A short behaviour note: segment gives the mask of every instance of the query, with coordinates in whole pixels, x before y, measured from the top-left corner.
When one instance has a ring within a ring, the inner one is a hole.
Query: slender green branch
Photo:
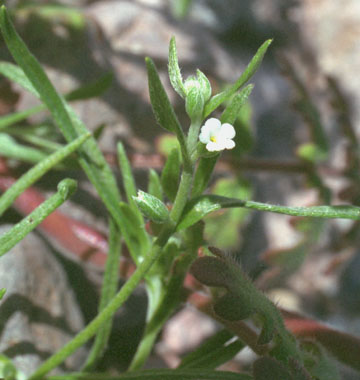
[[[149,321],[142,340],[130,366],[130,370],[138,369],[143,365],[150,353],[158,333],[168,317],[172,312],[177,303],[177,297],[176,295],[182,284],[183,276],[186,270],[184,268],[179,274],[170,281],[170,287],[162,294],[162,298],[155,309],[148,314]],[[174,224],[172,225],[176,226],[180,219],[185,206],[187,202],[191,187],[193,175],[193,171],[187,171],[185,166],[182,174],[179,188],[170,215],[170,219]],[[186,266],[190,265],[189,257],[185,261]]]
[[[45,201],[30,214],[25,218],[0,237],[0,257],[7,252],[17,243],[21,240],[38,225],[50,214],[70,197],[75,191],[77,186],[76,181],[69,179],[63,179],[58,185],[58,192]]]
[[[196,147],[198,140],[199,133],[201,125],[201,120],[194,120],[191,124],[189,130],[187,138],[187,143],[188,151],[190,155],[191,156],[196,148]]]

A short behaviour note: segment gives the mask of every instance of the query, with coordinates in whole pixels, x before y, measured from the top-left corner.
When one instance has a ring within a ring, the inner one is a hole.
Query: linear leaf
[[[40,150],[27,146],[17,143],[17,141],[7,134],[3,133],[0,133],[0,148],[1,156],[8,158],[11,158],[27,162],[33,163],[37,163],[47,157],[47,154]]]
[[[227,106],[222,114],[220,119],[222,123],[228,123],[233,124],[238,116],[240,111],[242,107],[246,102],[252,91],[254,87],[254,85],[250,84],[247,86],[234,96],[229,105]]]
[[[183,82],[181,73],[180,68],[178,63],[178,59],[176,46],[175,37],[172,37],[170,41],[169,50],[169,60],[168,69],[170,81],[175,91],[183,98],[185,98],[186,94],[185,88]]]
[[[24,190],[29,187],[48,171],[66,157],[72,153],[82,145],[86,139],[87,139],[92,135],[88,133],[81,136],[69,144],[50,155],[36,165],[19,178],[12,186],[1,195],[0,200],[0,216]]]
[[[157,369],[153,370],[146,370],[136,371],[121,375],[115,376],[100,374],[93,374],[79,373],[63,375],[50,376],[46,379],[50,380],[124,380],[201,380],[253,380],[253,377],[247,374],[233,373],[235,372],[218,371],[199,369],[183,369],[179,370],[169,369]]]
[[[25,218],[0,237],[0,256],[7,252],[17,243],[21,240],[38,225],[50,214],[63,203],[76,191],[77,185],[76,181],[69,179],[63,179],[58,185],[58,191],[39,206]]]
[[[0,27],[6,44],[17,63],[24,72],[26,76],[31,83],[33,88],[28,88],[36,95],[38,95],[51,112],[57,124],[68,142],[70,142],[80,135],[87,132],[86,128],[71,108],[66,104],[64,100],[56,91],[39,63],[30,52],[20,37],[16,32],[9,18],[5,6],[0,7]],[[94,138],[89,138],[82,146],[79,150],[79,162],[83,168],[90,180],[94,185],[100,196],[110,213],[120,227],[121,232],[126,231],[126,218],[118,204],[120,198],[115,179],[111,171]],[[132,238],[125,233],[123,233],[126,242],[129,246],[131,253],[135,254],[135,251],[131,249],[132,245]],[[135,255],[142,256],[146,253],[138,250]]]
[[[183,358],[178,368],[201,368],[214,369],[232,359],[245,345],[238,340],[229,343],[233,338],[235,334],[227,330],[223,329],[212,336],[205,341],[195,350]]]
[[[208,116],[212,112],[221,104],[228,99],[240,88],[254,75],[260,65],[267,50],[273,39],[269,39],[263,43],[244,71],[239,78],[233,85],[222,92],[217,94],[211,98],[205,106],[204,113],[204,118]]]
[[[321,218],[338,218],[345,219],[360,220],[360,207],[348,205],[342,205],[326,206],[326,205],[306,207],[291,207],[275,205],[232,198],[229,198],[216,195],[202,195],[190,201],[185,208],[181,219],[176,230],[180,230],[190,226],[202,219],[206,215],[214,211],[224,208],[242,207],[244,208],[277,213],[294,216],[312,217]]]
[[[150,169],[149,173],[149,177],[148,186],[147,192],[152,195],[155,196],[162,201],[163,201],[163,192],[159,175],[157,173],[154,169]]]
[[[121,248],[121,235],[118,230],[117,226],[114,221],[110,218],[109,229],[109,251],[106,262],[105,271],[101,293],[101,297],[99,307],[99,312],[101,312],[116,294],[118,282],[119,267]],[[111,331],[112,323],[112,319],[110,319],[101,326],[97,333],[94,343],[84,366],[83,370],[88,371],[93,368],[101,357],[106,347]]]
[[[179,152],[177,148],[171,149],[171,151],[167,159],[164,167],[162,172],[161,179],[162,188],[168,198],[173,202],[175,198],[178,190],[179,185],[180,171],[180,167],[181,165]]]
[[[131,166],[126,154],[123,144],[120,141],[117,146],[118,159],[124,187],[127,199],[130,206],[133,210],[138,216],[139,220],[143,221],[142,215],[133,199],[137,195],[136,186],[132,171]]]
[[[151,58],[148,57],[145,59],[147,68],[149,89],[150,99],[155,117],[160,126],[176,135],[179,141],[184,162],[190,163],[189,155],[188,155],[185,138],[183,131],[168,97],[162,84],[155,65]]]

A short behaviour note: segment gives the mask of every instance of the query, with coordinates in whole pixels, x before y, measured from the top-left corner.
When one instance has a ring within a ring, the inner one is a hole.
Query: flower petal
[[[221,126],[221,133],[224,138],[230,139],[234,138],[236,133],[234,128],[231,124],[227,123],[226,123]]]
[[[211,135],[210,134],[211,131],[205,130],[204,127],[206,126],[202,127],[201,134],[200,132],[199,138],[200,142],[204,144],[207,144],[210,140]]]
[[[206,149],[210,152],[219,151],[223,149],[221,148],[219,148],[219,144],[214,142],[209,142],[208,144],[207,142]]]
[[[235,147],[235,143],[234,141],[230,139],[226,139],[225,142],[225,149],[233,149]]]
[[[210,126],[212,128],[216,129],[220,129],[222,125],[221,124],[220,120],[215,118],[211,118],[209,119],[205,122],[205,126]]]

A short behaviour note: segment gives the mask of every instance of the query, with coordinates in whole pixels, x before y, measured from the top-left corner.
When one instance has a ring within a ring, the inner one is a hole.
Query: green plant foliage
[[[239,89],[254,75],[256,71],[259,67],[268,48],[272,42],[272,40],[266,40],[263,44],[259,49],[243,73],[239,78],[233,85],[222,92],[212,97],[206,105],[204,111],[204,117],[208,116],[212,112],[219,106],[234,95],[238,89]]]
[[[21,240],[38,225],[50,214],[70,197],[76,190],[77,186],[76,181],[69,179],[63,179],[58,185],[58,192],[44,202],[25,218],[0,237],[0,256],[7,252],[17,243]]]
[[[174,201],[179,186],[180,176],[181,161],[179,152],[177,148],[171,149],[171,151],[167,159],[161,175],[161,182],[162,188],[167,197],[172,201]]]
[[[218,286],[226,288],[228,293],[215,303],[214,309],[216,313],[220,312],[220,317],[227,320],[238,320],[247,318],[251,316],[258,315],[262,323],[262,329],[258,339],[258,344],[268,344],[272,339],[274,345],[271,351],[275,358],[287,365],[290,358],[296,360],[300,366],[303,365],[303,357],[297,346],[295,338],[286,330],[279,312],[273,304],[260,292],[255,287],[232,258],[223,254],[220,250],[213,248],[210,250],[219,257],[205,257],[197,259],[193,264],[191,268],[192,274],[201,282],[209,286]]]
[[[360,221],[360,209],[355,201],[344,205],[331,205],[332,195],[316,166],[329,157],[329,146],[319,112],[294,72],[290,73],[301,93],[297,108],[309,122],[311,140],[298,149],[298,160],[292,169],[305,175],[308,183],[319,192],[318,202],[309,207],[282,206],[252,201],[252,186],[240,176],[230,177],[222,171],[207,190],[222,149],[233,149],[228,164],[237,172],[234,162],[243,164],[243,155],[251,150],[253,143],[251,124],[252,109],[249,98],[254,88],[252,84],[245,85],[257,71],[272,40],[263,43],[237,81],[216,94],[205,74],[200,69],[183,81],[174,36],[170,41],[168,70],[171,85],[180,96],[190,121],[188,126],[181,125],[151,58],[145,58],[151,106],[158,124],[170,134],[161,136],[156,145],[160,158],[167,158],[161,170],[150,169],[146,193],[138,188],[138,175],[134,171],[122,143],[117,144],[117,153],[124,196],[123,201],[114,175],[96,142],[106,125],[101,124],[92,136],[69,105],[69,101],[82,100],[101,95],[112,84],[112,74],[106,74],[96,81],[62,95],[57,92],[39,63],[16,32],[4,5],[0,10],[0,28],[4,41],[16,63],[0,62],[0,73],[42,101],[41,105],[0,118],[0,152],[6,166],[6,158],[36,164],[0,196],[0,215],[9,208],[22,193],[52,169],[72,167],[85,172],[109,213],[109,245],[97,315],[71,340],[48,358],[27,378],[17,371],[10,359],[0,356],[0,376],[10,380],[76,380],[179,379],[260,380],[271,379],[294,380],[336,380],[340,378],[329,352],[338,360],[359,370],[359,339],[303,319],[291,319],[301,335],[311,337],[310,342],[295,336],[285,326],[291,326],[278,309],[255,285],[234,258],[213,247],[205,248],[209,241],[223,248],[237,248],[241,243],[240,232],[250,211],[269,212],[311,219],[306,221],[297,219],[295,228],[303,240],[286,250],[269,252],[264,258],[268,264],[280,267],[275,283],[299,268],[312,244],[321,239],[325,224],[317,219],[341,218]],[[183,358],[177,369],[142,370],[164,325],[185,301],[189,301],[227,328],[216,333]],[[133,293],[142,281],[148,297],[146,320],[143,333],[127,371],[121,374],[96,373],[110,338],[114,315]],[[0,256],[7,252],[72,195],[76,189],[76,181],[63,178],[54,194],[0,237]],[[61,6],[43,5],[22,7],[22,12],[34,12],[49,21],[53,17],[60,18],[77,30],[84,28],[82,11]],[[48,375],[94,336],[93,345],[80,372],[54,376]],[[252,365],[252,374],[215,370],[234,358],[247,345],[259,355]],[[51,121],[38,125],[15,124],[46,108],[66,141],[65,145],[59,144]],[[134,269],[118,291],[121,247],[130,254]],[[191,2],[179,1],[176,6],[178,17],[186,14]],[[354,133],[348,133],[354,155],[359,152]],[[195,291],[206,286],[221,288],[201,295]],[[354,158],[351,175],[357,178],[359,162]],[[204,120],[214,111],[220,111],[220,120]],[[77,164],[69,165],[70,154]],[[1,299],[6,290],[2,288],[0,292]]]

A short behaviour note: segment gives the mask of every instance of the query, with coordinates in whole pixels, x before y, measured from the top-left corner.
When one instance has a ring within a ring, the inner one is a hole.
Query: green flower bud
[[[194,88],[194,87],[200,89],[200,84],[195,76],[190,76],[185,80],[184,84],[185,92],[187,96],[190,91],[190,90]]]
[[[186,101],[185,105],[186,111],[190,118],[192,120],[203,117],[202,116],[204,105],[204,99],[202,94],[200,90],[197,86],[192,87],[186,96]]]
[[[199,70],[197,70],[197,76],[192,76],[188,77],[184,84],[186,105],[186,111],[192,120],[202,116],[203,111],[205,103],[210,99],[211,95],[211,85],[209,81],[205,75]]]
[[[169,212],[164,203],[156,197],[143,191],[139,190],[137,196],[132,196],[139,209],[145,217],[156,223],[163,223],[167,221],[169,217]]]

